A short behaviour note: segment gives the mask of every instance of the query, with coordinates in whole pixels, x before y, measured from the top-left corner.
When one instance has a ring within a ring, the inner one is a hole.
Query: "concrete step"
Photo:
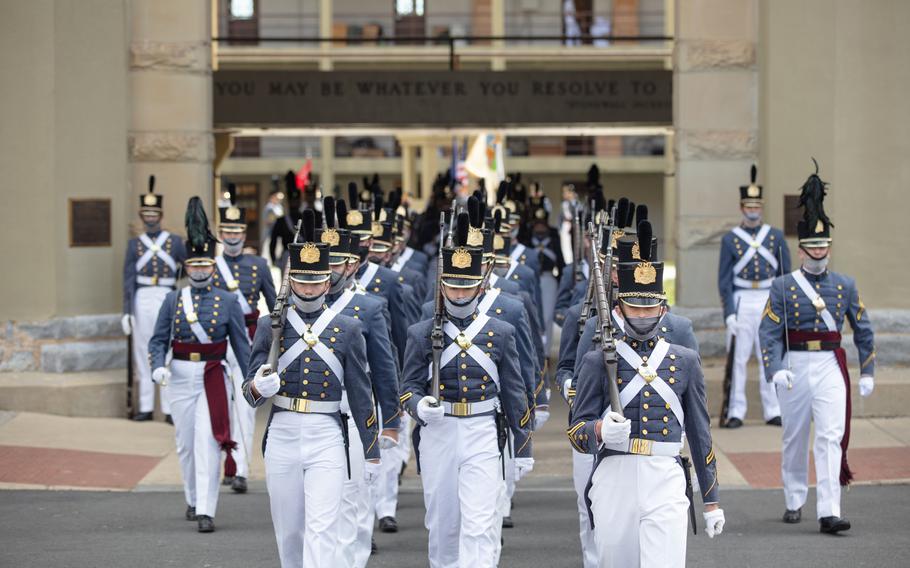
[[[42,413],[76,417],[124,417],[126,413],[126,369],[109,370],[77,373],[52,373],[36,372],[0,373],[0,410]]]

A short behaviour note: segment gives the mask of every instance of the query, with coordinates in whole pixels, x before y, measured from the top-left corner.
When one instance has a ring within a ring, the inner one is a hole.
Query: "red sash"
[[[842,346],[832,350],[839,366],[845,383],[846,397],[845,413],[846,411],[844,434],[841,441],[842,457],[841,463],[840,484],[847,487],[853,479],[853,475],[848,465],[847,458],[847,453],[850,437],[850,426],[852,413],[851,388],[846,358],[846,351]],[[838,332],[824,332],[790,331],[788,337],[790,342],[801,343],[812,341],[830,342],[840,344],[842,335]]]
[[[211,428],[215,439],[222,450],[226,452],[225,467],[225,476],[233,477],[236,473],[236,463],[232,457],[232,453],[238,445],[231,439],[231,434],[228,403],[228,394],[226,389],[223,362],[227,347],[227,340],[207,344],[199,343],[171,342],[175,358],[185,359],[190,353],[197,353],[207,358],[220,355],[219,359],[205,360],[204,375],[204,388],[209,409]]]
[[[252,342],[256,331],[259,315],[260,315],[258,310],[254,310],[250,313],[244,315],[245,323],[247,327],[249,337]]]

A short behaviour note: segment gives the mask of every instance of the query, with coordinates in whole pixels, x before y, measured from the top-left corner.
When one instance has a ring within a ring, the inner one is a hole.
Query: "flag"
[[[503,157],[503,136],[495,134],[481,133],[474,142],[465,162],[465,167],[470,174],[485,179],[486,188],[491,188],[494,193],[500,182],[505,179],[505,171]]]
[[[306,162],[296,174],[296,186],[299,190],[303,191],[309,182],[310,174],[312,170],[312,161],[309,157]]]

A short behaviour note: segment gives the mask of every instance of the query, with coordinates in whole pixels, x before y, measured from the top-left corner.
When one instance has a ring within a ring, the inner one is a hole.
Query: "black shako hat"
[[[471,247],[467,245],[469,222],[469,215],[461,212],[457,217],[453,245],[442,249],[443,270],[442,281],[448,286],[458,288],[472,288],[481,284],[483,276],[481,268],[482,258],[482,250],[477,247]]]
[[[215,253],[217,241],[210,231],[208,220],[201,199],[197,196],[193,196],[188,202],[185,218],[185,223],[187,234],[187,257],[184,263],[188,266],[206,266],[215,264]]]
[[[316,241],[315,226],[315,215],[311,208],[303,211],[301,237],[300,242],[294,243],[288,245],[290,261],[290,267],[289,276],[291,280],[302,283],[319,283],[327,281],[330,277],[331,271],[329,262],[330,245]]]
[[[620,301],[628,305],[646,307],[659,305],[667,299],[663,287],[663,262],[652,261],[651,249],[653,245],[652,230],[649,222],[645,221],[638,226],[638,245],[641,259],[633,262],[621,262],[617,264],[618,282],[619,291],[617,295]]]
[[[799,204],[803,209],[803,219],[798,223],[797,230],[800,248],[818,248],[830,246],[832,239],[830,235],[830,229],[834,226],[824,210],[824,201],[827,191],[827,183],[821,180],[818,174],[819,169],[818,164],[813,157],[816,170],[807,180],[802,187]]]
[[[226,232],[241,232],[246,230],[246,209],[236,206],[237,196],[236,187],[234,183],[229,183],[227,192],[229,197],[230,205],[226,207],[219,208],[219,229]]]
[[[161,213],[163,205],[163,196],[159,194],[155,194],[154,190],[156,179],[154,175],[150,175],[148,183],[148,192],[145,194],[140,196],[140,204],[139,211],[142,212],[144,211]]]
[[[740,203],[744,206],[757,206],[763,204],[763,190],[762,186],[756,184],[757,176],[757,168],[755,164],[752,164],[750,172],[750,184],[746,186],[740,186]]]

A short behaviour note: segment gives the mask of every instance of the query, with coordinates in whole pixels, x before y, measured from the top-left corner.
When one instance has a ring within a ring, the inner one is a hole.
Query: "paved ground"
[[[269,519],[267,496],[260,491],[242,496],[225,494],[220,504],[217,533],[205,535],[196,534],[194,524],[182,520],[182,494],[172,492],[0,491],[0,567],[44,567],[129,566],[133,568],[172,566],[189,567],[238,567],[277,566],[277,554]],[[907,566],[910,553],[910,533],[906,530],[907,512],[910,507],[910,488],[902,485],[857,487],[846,497],[846,511],[855,528],[841,537],[818,535],[816,524],[808,520],[795,527],[778,522],[782,498],[777,490],[730,490],[723,497],[729,523],[724,534],[715,540],[690,535],[688,556],[689,566],[716,567],[892,567]],[[580,566],[573,498],[567,479],[548,489],[521,488],[516,498],[516,528],[505,532],[506,541],[501,567],[542,567],[555,568]],[[400,512],[401,532],[395,535],[377,535],[380,551],[370,562],[371,567],[416,568],[426,566],[420,494],[413,490],[405,491]]]

